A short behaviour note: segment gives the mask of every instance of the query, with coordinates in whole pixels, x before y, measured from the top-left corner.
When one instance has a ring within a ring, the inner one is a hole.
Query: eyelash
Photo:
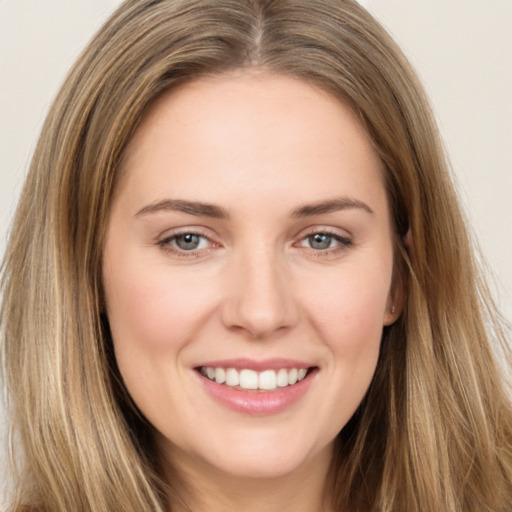
[[[170,253],[181,258],[197,258],[208,253],[213,249],[220,247],[220,244],[214,242],[206,235],[198,231],[190,230],[176,233],[158,241],[157,245],[162,248],[165,252]],[[309,254],[319,258],[333,256],[353,246],[354,242],[349,238],[341,235],[331,230],[317,228],[300,237],[299,241],[293,244],[294,247],[302,247],[308,250]],[[188,251],[174,246],[173,243],[177,238],[187,235],[196,236],[207,241],[210,245],[207,249],[197,249]],[[324,249],[315,249],[302,246],[301,243],[315,235],[324,235],[331,238],[337,242],[336,246]]]
[[[323,258],[336,255],[354,245],[353,240],[346,236],[343,236],[333,230],[316,228],[311,230],[311,231],[300,238],[299,242],[293,245],[300,245],[302,242],[315,235],[324,235],[333,239],[339,244],[336,246],[321,250],[310,248],[306,248],[313,257]]]
[[[191,230],[186,231],[178,232],[159,241],[157,243],[164,251],[182,258],[197,258],[204,254],[205,250],[209,253],[211,249],[220,246],[214,242],[207,236],[200,232]],[[172,244],[178,237],[182,237],[187,235],[196,236],[207,241],[211,245],[207,249],[184,250],[177,247]]]

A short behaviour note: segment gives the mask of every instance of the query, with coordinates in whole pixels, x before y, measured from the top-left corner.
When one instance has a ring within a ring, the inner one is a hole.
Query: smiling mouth
[[[219,384],[235,389],[246,391],[270,391],[293,386],[304,379],[310,372],[314,368],[283,368],[275,370],[271,369],[262,371],[257,371],[250,369],[244,369],[238,370],[234,368],[208,367],[203,367],[197,368],[201,374],[208,379]]]

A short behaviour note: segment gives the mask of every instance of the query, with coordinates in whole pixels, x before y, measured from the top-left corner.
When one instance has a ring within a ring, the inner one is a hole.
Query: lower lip
[[[311,384],[318,369],[311,369],[303,380],[293,385],[282,388],[277,388],[271,391],[244,391],[227,386],[223,384],[219,384],[198,373],[204,387],[211,397],[223,405],[236,412],[256,416],[270,415],[279,413],[290,407],[302,397],[305,395]]]

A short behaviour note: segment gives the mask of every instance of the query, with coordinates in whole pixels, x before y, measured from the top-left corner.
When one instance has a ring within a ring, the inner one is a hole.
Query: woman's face
[[[107,308],[119,368],[127,388],[138,407],[156,429],[160,448],[179,466],[237,476],[273,477],[328,466],[334,439],[358,407],[369,386],[376,367],[383,326],[393,322],[397,313],[392,313],[393,242],[382,166],[353,113],[333,96],[297,79],[255,72],[241,73],[197,80],[163,96],[147,114],[131,142],[109,221],[104,252],[103,276]]]

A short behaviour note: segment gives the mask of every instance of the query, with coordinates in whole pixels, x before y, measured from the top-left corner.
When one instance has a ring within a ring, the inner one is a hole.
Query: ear
[[[405,261],[405,257],[411,255],[413,250],[413,244],[410,229],[401,241],[401,246],[398,248],[396,258],[400,260],[395,262],[395,264],[390,292],[388,298],[383,324],[385,326],[392,325],[399,318],[403,311],[407,297],[407,281],[405,269],[406,265]]]
[[[406,297],[406,293],[405,284],[401,278],[398,283],[393,282],[391,291],[389,295],[384,316],[383,323],[384,326],[389,326],[396,322],[402,313],[404,306]]]

